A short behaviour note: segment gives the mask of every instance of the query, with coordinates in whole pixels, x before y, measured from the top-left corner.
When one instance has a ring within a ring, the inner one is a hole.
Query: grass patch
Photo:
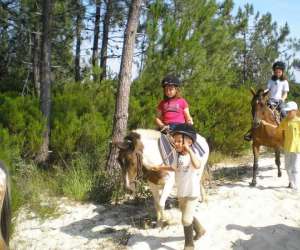
[[[87,159],[83,157],[79,157],[71,162],[71,168],[63,172],[61,171],[59,172],[61,176],[60,177],[62,180],[62,193],[67,196],[75,200],[80,201],[88,200],[89,196],[89,192],[91,191],[94,180],[94,174],[89,168],[89,164]]]
[[[41,218],[45,218],[58,215],[57,212],[57,205],[54,201],[48,202],[49,197],[50,197],[56,193],[55,182],[52,177],[51,173],[45,171],[40,169],[34,164],[24,164],[18,168],[17,174],[12,177],[12,201],[14,214],[21,205],[27,205],[32,212]]]

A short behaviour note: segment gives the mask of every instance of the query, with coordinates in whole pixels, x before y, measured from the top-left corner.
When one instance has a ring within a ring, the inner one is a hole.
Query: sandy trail
[[[265,157],[259,161],[260,166],[257,181],[257,188],[249,187],[252,171],[249,166],[239,167],[239,171],[245,172],[245,177],[241,180],[220,185],[210,190],[209,203],[199,203],[197,210],[197,216],[208,232],[196,243],[196,249],[215,250],[299,250],[300,246],[300,194],[294,192],[286,187],[288,183],[286,173],[283,169],[283,177],[278,178],[273,158]],[[90,204],[80,204],[62,199],[60,203],[60,209],[63,213],[60,217],[43,221],[35,217],[28,219],[28,213],[25,209],[19,214],[15,231],[11,244],[11,249],[87,249],[119,249],[142,250],[154,249],[177,250],[183,249],[184,240],[183,235],[183,230],[180,224],[180,213],[174,208],[167,211],[178,223],[162,229],[158,228],[140,229],[139,224],[152,210],[151,205],[135,206],[131,204],[108,207]],[[235,165],[227,165],[226,169],[232,172],[238,171]]]

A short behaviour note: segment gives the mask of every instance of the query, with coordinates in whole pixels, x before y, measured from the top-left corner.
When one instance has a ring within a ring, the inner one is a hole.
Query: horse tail
[[[1,232],[3,237],[8,247],[9,245],[10,228],[11,220],[11,198],[9,180],[9,174],[7,170],[2,162],[0,162],[0,168],[4,171],[5,175],[5,181],[6,179],[5,188],[6,186],[5,191],[2,207],[1,214]]]
[[[9,237],[10,231],[11,213],[11,200],[9,187],[8,182],[7,182],[5,194],[3,203],[2,207],[1,216],[1,230],[3,238],[8,246],[9,246]]]

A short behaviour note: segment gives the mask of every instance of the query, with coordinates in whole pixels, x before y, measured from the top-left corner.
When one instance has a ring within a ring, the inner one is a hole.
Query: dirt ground
[[[300,194],[287,188],[288,182],[286,173],[283,169],[283,176],[278,179],[273,157],[265,157],[259,161],[260,166],[257,181],[257,187],[249,187],[252,172],[251,161],[245,164],[231,163],[218,164],[213,175],[220,180],[212,183],[212,187],[208,191],[208,202],[197,204],[197,215],[207,232],[196,244],[196,249],[215,250],[300,250]],[[64,249],[109,249],[152,250],[156,249],[175,250],[183,249],[184,240],[179,211],[175,208],[167,209],[168,213],[176,223],[162,228],[156,228],[152,218],[154,210],[151,201],[138,205],[131,202],[115,206],[104,206],[86,203],[82,204],[70,201],[66,199],[59,199],[61,216],[56,218],[43,220],[30,213],[25,209],[21,210],[16,221],[16,226],[11,242],[11,249],[41,249],[45,250]]]

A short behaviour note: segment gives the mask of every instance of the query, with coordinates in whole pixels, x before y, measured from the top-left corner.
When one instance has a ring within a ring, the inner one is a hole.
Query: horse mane
[[[143,149],[143,145],[140,140],[141,140],[141,138],[140,134],[139,134],[135,132],[131,132],[123,139],[126,140],[129,144],[129,150],[134,151],[141,151],[142,153]]]
[[[264,92],[264,89],[261,88],[257,90],[256,94],[257,96],[261,96]]]

